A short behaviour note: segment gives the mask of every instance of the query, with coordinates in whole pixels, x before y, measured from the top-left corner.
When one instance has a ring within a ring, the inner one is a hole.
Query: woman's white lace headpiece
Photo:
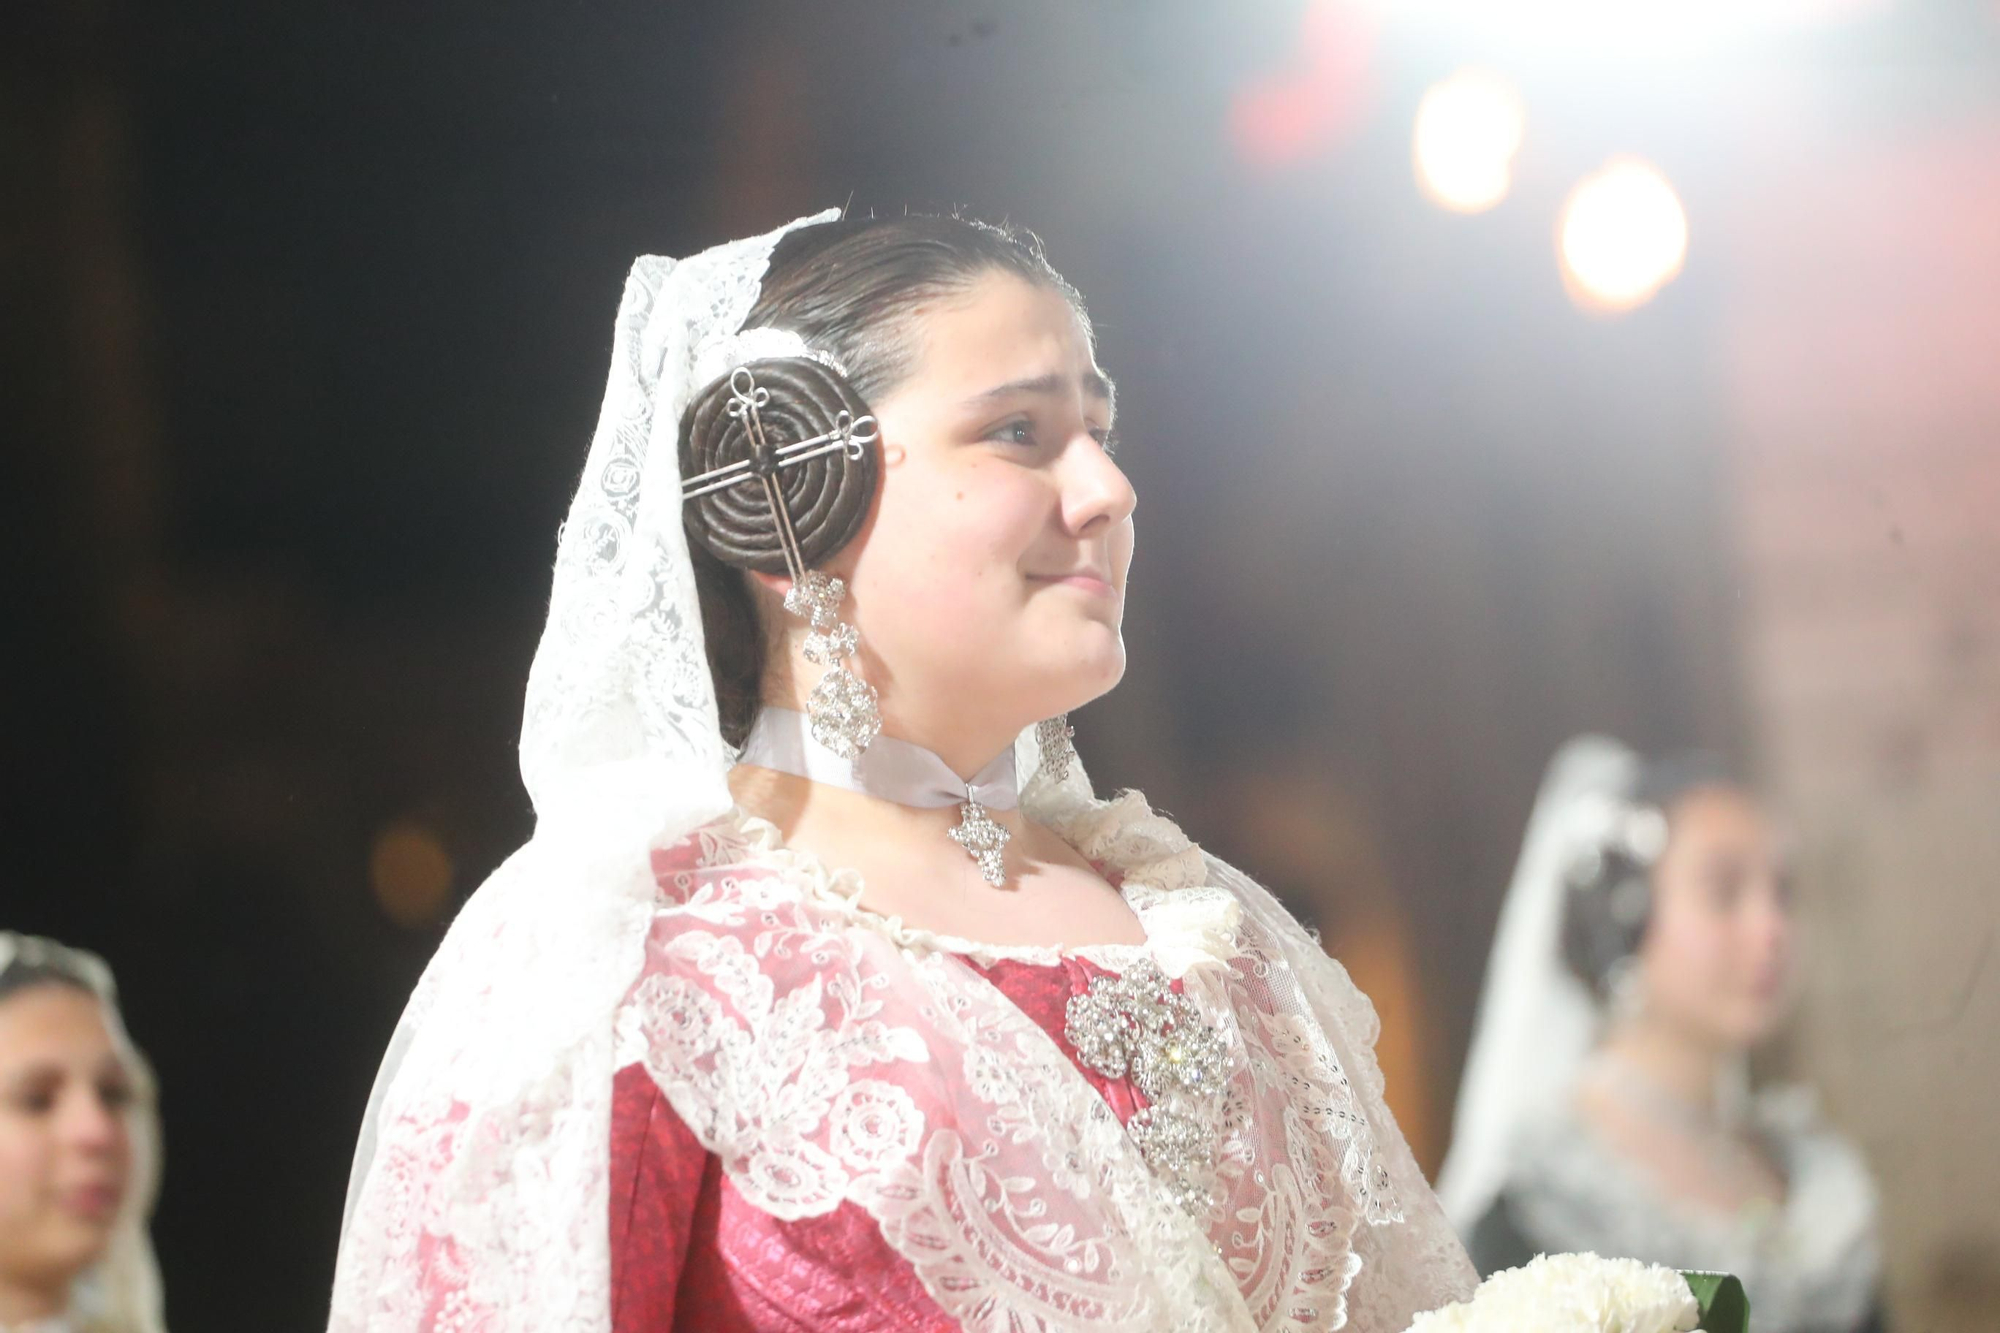
[[[1639,775],[1640,759],[1623,745],[1603,737],[1583,736],[1569,742],[1554,759],[1535,802],[1514,877],[1497,924],[1472,1041],[1458,1095],[1451,1147],[1438,1181],[1438,1196],[1461,1233],[1469,1234],[1503,1187],[1511,1147],[1522,1127],[1568,1092],[1595,1038],[1600,1018],[1596,1001],[1563,960],[1560,943],[1566,896],[1579,856],[1592,854],[1613,838],[1638,843],[1634,850],[1657,855],[1664,834],[1651,811],[1637,811],[1627,801]]]
[[[612,1077],[607,1020],[637,972],[651,897],[646,848],[681,836],[729,810],[728,747],[721,735],[682,516],[677,449],[680,419],[694,393],[742,356],[804,353],[798,334],[775,330],[740,331],[759,293],[773,248],[788,231],[838,217],[832,210],[686,258],[640,257],[627,279],[616,322],[609,382],[578,488],[560,533],[548,619],[529,675],[520,750],[523,776],[538,816],[534,836],[468,900],[420,981],[389,1044],[362,1123],[349,1185],[332,1326],[369,1328],[398,1295],[379,1286],[410,1271],[396,1256],[426,1216],[377,1169],[384,1126],[435,1098],[476,1113],[525,1114],[562,1104],[572,1090],[597,1110]],[[605,1151],[585,1134],[552,1127],[545,1161],[493,1162],[492,1170],[519,1172],[518,1188],[552,1190],[549,1209],[522,1211],[568,1228],[588,1201],[564,1196],[605,1186],[571,1158]],[[524,1301],[537,1276],[548,1282],[533,1304],[567,1300],[585,1310],[604,1292],[575,1290],[576,1275],[542,1271],[534,1256],[603,1252],[602,1237],[519,1235]],[[424,1181],[446,1198],[453,1181]]]

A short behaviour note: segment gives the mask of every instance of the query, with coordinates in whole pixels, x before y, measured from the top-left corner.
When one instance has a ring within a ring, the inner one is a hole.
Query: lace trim
[[[1052,967],[1067,958],[1083,959],[1109,971],[1120,972],[1149,959],[1170,977],[1180,977],[1199,962],[1228,963],[1239,955],[1236,933],[1241,920],[1241,907],[1225,889],[1186,883],[1178,850],[1168,856],[1129,861],[1130,843],[1114,838],[1093,838],[1098,854],[1072,841],[1079,853],[1117,873],[1119,894],[1134,912],[1147,936],[1144,943],[1107,943],[1056,946],[995,944],[910,925],[898,914],[879,912],[860,901],[866,886],[858,870],[832,867],[812,853],[787,845],[775,824],[737,807],[722,822],[740,836],[747,858],[786,870],[810,900],[912,952],[956,954],[985,967],[1002,960]],[[1182,846],[1200,857],[1199,850],[1182,838]]]

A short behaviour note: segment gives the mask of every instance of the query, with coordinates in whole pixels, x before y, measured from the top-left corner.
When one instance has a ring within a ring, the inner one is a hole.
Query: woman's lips
[[[72,1187],[60,1196],[65,1210],[77,1216],[94,1221],[108,1220],[116,1213],[123,1193],[117,1186],[106,1184]]]
[[[1095,574],[1078,572],[1066,574],[1030,576],[1034,581],[1047,584],[1072,587],[1096,596],[1108,596],[1114,591],[1109,580]]]

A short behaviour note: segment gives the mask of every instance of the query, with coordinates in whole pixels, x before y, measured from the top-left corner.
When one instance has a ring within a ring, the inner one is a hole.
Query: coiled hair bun
[[[865,522],[880,476],[879,451],[871,441],[854,450],[835,450],[778,467],[773,474],[785,500],[805,567],[818,567],[852,541]],[[761,358],[744,363],[758,394],[757,419],[772,451],[835,431],[843,414],[851,425],[870,413],[866,404],[838,370],[810,357]],[[782,575],[787,568],[777,522],[763,485],[747,481],[687,500],[682,515],[690,538],[729,566]],[[682,478],[693,478],[740,461],[768,469],[775,460],[756,457],[749,413],[729,410],[739,393],[736,372],[708,384],[691,402],[680,425],[679,449]]]

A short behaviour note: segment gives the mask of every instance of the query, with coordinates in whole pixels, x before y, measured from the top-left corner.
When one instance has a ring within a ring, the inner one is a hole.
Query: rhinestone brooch
[[[1177,993],[1155,964],[1143,960],[1118,977],[1095,977],[1087,993],[1072,997],[1067,1006],[1065,1034],[1086,1067],[1111,1079],[1129,1076],[1150,1103],[1129,1120],[1127,1130],[1151,1169],[1165,1181],[1176,1202],[1191,1215],[1200,1216],[1211,1206],[1229,1055],[1223,1035],[1185,994]]]

